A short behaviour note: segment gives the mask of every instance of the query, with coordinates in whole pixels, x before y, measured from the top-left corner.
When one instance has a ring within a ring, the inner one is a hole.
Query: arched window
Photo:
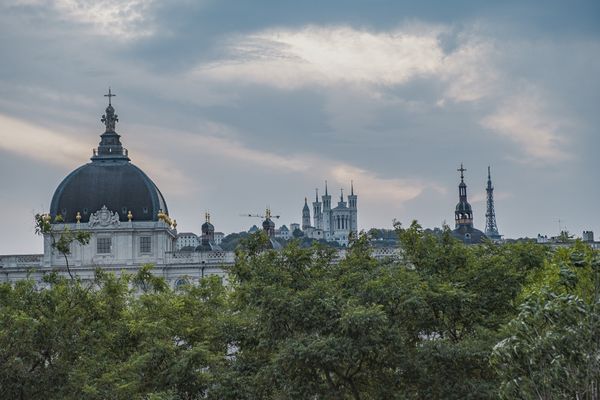
[[[185,285],[189,284],[188,283],[187,279],[183,278],[179,278],[181,279],[177,279],[177,281],[175,283],[175,288],[178,289]]]

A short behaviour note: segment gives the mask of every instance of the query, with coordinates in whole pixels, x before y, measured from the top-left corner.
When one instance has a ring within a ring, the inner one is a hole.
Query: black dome
[[[214,232],[215,230],[214,225],[209,222],[205,222],[201,227],[201,231],[204,233],[210,232]]]
[[[75,223],[78,211],[81,215],[81,222],[88,222],[90,215],[105,206],[110,210],[119,214],[120,221],[128,221],[127,213],[131,211],[134,221],[158,221],[158,210],[168,213],[167,205],[160,191],[148,176],[140,169],[128,161],[124,160],[95,160],[80,167],[67,176],[57,188],[51,202],[50,213],[52,217],[60,214],[66,223]]]
[[[169,213],[163,196],[156,186],[144,172],[130,162],[127,151],[120,142],[120,136],[115,131],[115,126],[118,118],[109,100],[115,96],[108,90],[109,104],[101,120],[106,127],[98,147],[93,153],[92,162],[82,166],[72,172],[60,183],[53,196],[49,213],[53,217],[61,215],[65,223],[75,223],[78,212],[81,216],[81,222],[88,222],[91,214],[99,210],[104,206],[110,211],[118,213],[120,221],[128,221],[128,212],[132,212],[132,221],[158,221],[158,212]]]

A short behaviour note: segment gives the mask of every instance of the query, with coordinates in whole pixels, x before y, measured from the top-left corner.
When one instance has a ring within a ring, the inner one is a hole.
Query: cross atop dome
[[[111,92],[111,88],[109,86],[109,89],[108,94],[105,94],[104,97],[108,97],[109,101],[109,107],[111,104],[111,97],[116,97],[116,94],[112,94]]]
[[[109,92],[103,96],[110,98],[109,99],[109,104],[106,109],[106,113],[101,117],[101,122],[105,124],[106,128],[106,132],[115,132],[115,126],[118,121],[118,115],[116,115],[111,103],[111,98],[117,96],[111,92],[111,88],[109,86]]]

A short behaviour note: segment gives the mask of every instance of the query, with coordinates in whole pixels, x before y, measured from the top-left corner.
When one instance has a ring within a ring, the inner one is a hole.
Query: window
[[[100,254],[110,254],[111,252],[111,238],[109,237],[99,237],[101,238],[97,238],[97,253]]]
[[[151,253],[151,237],[147,236],[142,236],[144,237],[140,237],[140,253]]]

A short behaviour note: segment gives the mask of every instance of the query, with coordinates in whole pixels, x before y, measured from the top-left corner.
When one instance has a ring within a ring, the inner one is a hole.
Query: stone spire
[[[101,140],[97,149],[94,149],[93,154],[92,161],[104,161],[111,160],[116,161],[120,160],[125,161],[129,161],[128,153],[126,149],[124,149],[120,141],[120,136],[116,133],[115,129],[118,118],[111,103],[111,98],[116,96],[109,87],[109,92],[104,96],[109,98],[109,104],[106,109],[104,115],[102,115],[101,121],[105,126],[105,131],[101,136]]]
[[[305,196],[305,202],[302,213],[302,230],[305,230],[311,227],[310,216],[310,210],[307,203],[307,199]]]

